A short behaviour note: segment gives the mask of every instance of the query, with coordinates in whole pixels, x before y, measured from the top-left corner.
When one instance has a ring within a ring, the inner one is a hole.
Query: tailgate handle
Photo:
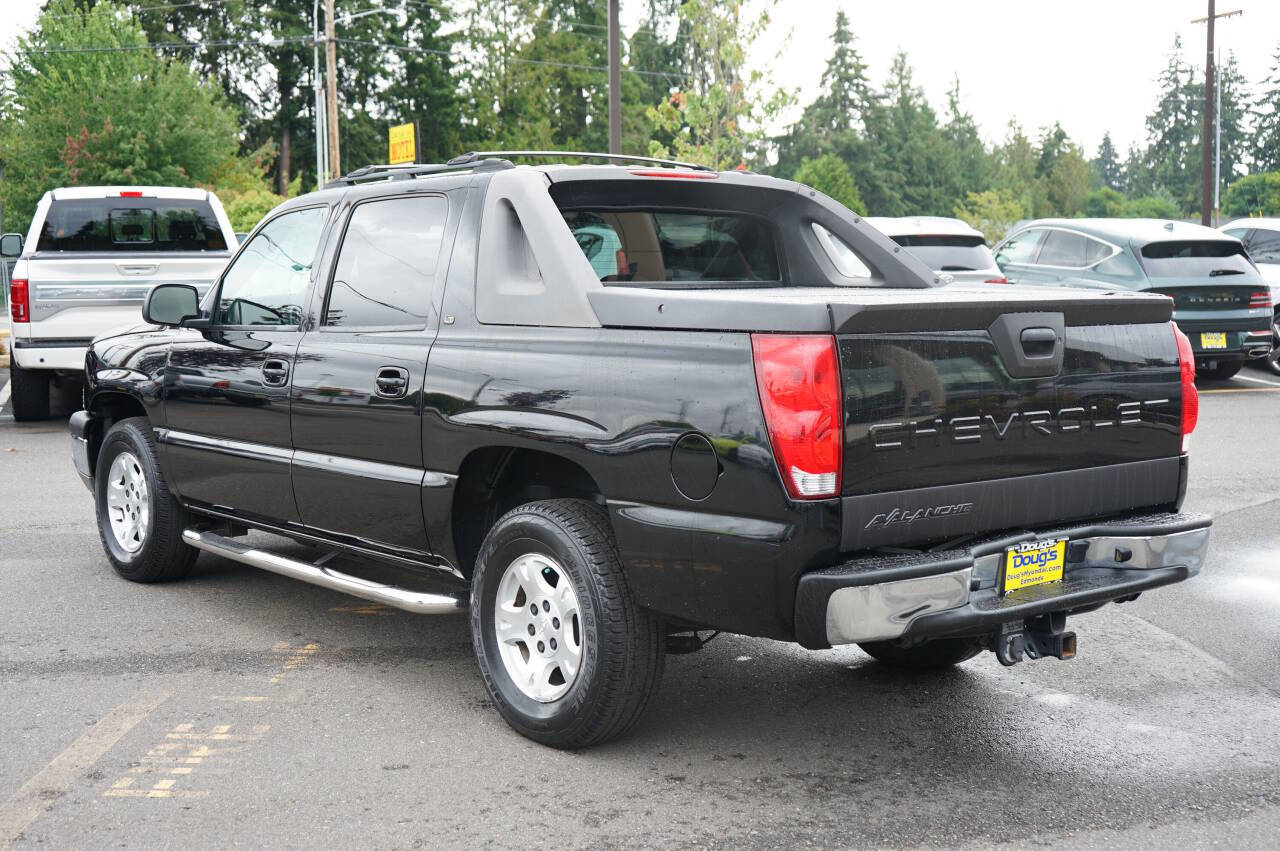
[[[1058,338],[1054,329],[1046,327],[1026,328],[1021,333],[1020,338],[1023,351],[1028,358],[1047,358],[1053,356]]]
[[[1066,345],[1066,331],[1064,315],[1059,312],[1046,311],[1002,314],[989,326],[988,333],[1006,371],[1013,378],[1046,378],[1058,375],[1062,367]]]

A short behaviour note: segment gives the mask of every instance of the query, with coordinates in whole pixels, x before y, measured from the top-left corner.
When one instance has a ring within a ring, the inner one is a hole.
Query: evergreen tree
[[[1280,45],[1277,45],[1269,75],[1263,82],[1263,89],[1260,93],[1256,107],[1256,119],[1251,146],[1253,150],[1255,168],[1259,171],[1280,171]]]
[[[1124,187],[1123,169],[1108,130],[1104,135],[1098,149],[1098,153],[1093,163],[1102,186],[1115,191],[1122,191]]]
[[[980,135],[978,127],[971,114],[964,112],[961,106],[960,86],[959,77],[955,76],[948,97],[947,121],[941,128],[943,137],[950,148],[950,164],[947,171],[954,179],[949,191],[956,201],[988,187],[991,181],[991,157]]]
[[[1154,187],[1164,187],[1184,212],[1198,211],[1200,207],[1200,142],[1203,84],[1195,82],[1194,69],[1182,59],[1181,37],[1175,37],[1173,48],[1165,68],[1158,78],[1161,94],[1154,110],[1146,119],[1148,138],[1145,160]]]
[[[1251,96],[1247,82],[1240,70],[1234,53],[1228,53],[1226,60],[1218,71],[1221,75],[1220,134],[1220,198],[1235,179],[1246,172],[1245,159],[1248,154],[1249,136],[1246,123],[1252,110]]]

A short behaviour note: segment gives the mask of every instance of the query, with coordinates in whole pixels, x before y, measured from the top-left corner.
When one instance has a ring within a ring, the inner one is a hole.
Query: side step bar
[[[451,614],[464,612],[468,607],[468,595],[417,592],[356,577],[322,566],[327,557],[314,564],[300,561],[252,547],[212,532],[186,528],[183,533],[184,542],[194,547],[245,564],[305,582],[417,614]]]

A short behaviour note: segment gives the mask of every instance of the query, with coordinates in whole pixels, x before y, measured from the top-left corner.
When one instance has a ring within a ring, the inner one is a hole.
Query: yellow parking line
[[[1209,389],[1202,389],[1198,391],[1200,395],[1209,394],[1240,393],[1273,393],[1280,392],[1280,387],[1249,387],[1247,388],[1231,388]]]
[[[69,792],[75,783],[115,744],[170,696],[169,692],[146,692],[113,709],[96,724],[77,739],[21,787],[0,809],[0,848],[4,848],[16,840],[23,830],[46,809],[50,794]]]

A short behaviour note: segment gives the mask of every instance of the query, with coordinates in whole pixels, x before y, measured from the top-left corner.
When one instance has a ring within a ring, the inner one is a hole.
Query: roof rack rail
[[[449,172],[471,170],[491,170],[511,168],[512,164],[500,159],[478,158],[465,163],[425,164],[406,163],[402,164],[373,164],[362,167],[332,180],[325,184],[324,189],[328,189],[360,185],[366,183],[408,179]]]
[[[701,164],[642,156],[593,152],[555,151],[472,151],[450,159],[448,165],[463,165],[485,158],[506,158],[521,157],[551,159],[601,159],[615,161],[652,164],[712,172],[716,170]]]

